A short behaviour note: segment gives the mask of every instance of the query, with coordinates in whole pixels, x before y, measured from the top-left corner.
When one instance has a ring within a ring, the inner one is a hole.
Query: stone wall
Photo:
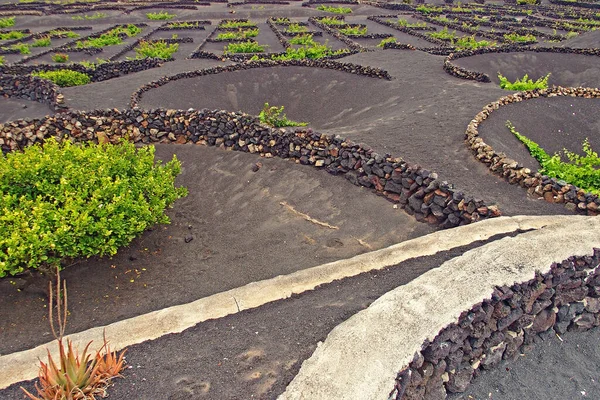
[[[500,176],[512,184],[517,184],[526,189],[529,194],[542,198],[548,202],[564,204],[566,208],[573,212],[595,216],[600,213],[600,198],[596,195],[588,193],[569,183],[534,172],[503,154],[496,151],[479,137],[478,128],[481,123],[487,119],[492,112],[502,106],[521,101],[543,97],[567,96],[589,98],[600,98],[600,88],[572,88],[554,87],[549,89],[521,92],[503,97],[487,106],[471,120],[466,131],[466,143],[473,152],[476,158],[487,165],[491,171]]]
[[[355,185],[370,188],[376,193],[399,205],[418,220],[446,228],[466,224],[501,214],[495,206],[488,206],[481,200],[475,199],[455,190],[446,182],[439,179],[437,174],[389,155],[379,155],[367,146],[355,143],[337,136],[330,136],[302,128],[292,129],[277,129],[261,125],[256,117],[244,114],[205,110],[142,110],[136,108],[124,111],[110,110],[87,112],[70,112],[34,120],[13,121],[0,126],[0,145],[3,152],[16,151],[52,136],[79,142],[89,141],[118,143],[124,137],[137,143],[191,143],[215,146],[252,153],[268,158],[277,156],[301,164],[314,166],[335,175],[343,176]]]
[[[595,249],[592,256],[572,257],[560,263],[554,263],[546,274],[537,273],[534,279],[510,286],[497,287],[491,297],[462,313],[457,322],[446,327],[431,342],[425,343],[407,367],[398,374],[395,387],[391,397],[397,400],[443,400],[447,393],[463,393],[470,383],[481,371],[493,368],[502,360],[513,360],[523,353],[527,353],[538,339],[570,331],[581,332],[600,325],[600,250]]]
[[[32,76],[22,76],[0,75],[0,95],[5,97],[21,99],[43,103],[49,105],[51,109],[58,112],[65,111],[66,107],[64,104],[64,97],[60,92],[59,87],[50,81]]]

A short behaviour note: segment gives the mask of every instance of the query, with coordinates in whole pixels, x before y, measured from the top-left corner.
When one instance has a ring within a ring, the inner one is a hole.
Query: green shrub
[[[284,110],[284,106],[279,107],[271,106],[267,103],[265,103],[264,106],[259,115],[260,122],[274,127],[304,126],[305,126],[309,123],[291,121],[287,117],[283,112]]]
[[[234,40],[245,39],[258,36],[259,32],[259,28],[255,29],[250,29],[245,30],[241,29],[237,31],[222,32],[217,35],[217,39],[222,40]]]
[[[431,37],[432,38],[449,41],[453,41],[456,37],[456,31],[449,32],[447,27],[444,27],[441,31],[431,32],[430,31],[427,35]]]
[[[14,49],[19,51],[21,55],[26,55],[31,53],[29,45],[28,45],[24,43],[19,43],[11,46],[10,45],[10,49]]]
[[[306,26],[295,23],[288,25],[286,31],[290,33],[300,33],[307,32],[308,30],[308,28]]]
[[[329,12],[339,14],[347,14],[352,13],[352,9],[348,7],[334,7],[328,6],[321,4],[323,5],[320,5],[316,8],[317,10]]]
[[[490,42],[485,40],[477,41],[474,36],[468,36],[466,37],[461,37],[457,39],[454,43],[455,47],[459,49],[475,49],[485,47],[489,47],[497,45],[495,42]]]
[[[513,134],[526,146],[530,153],[541,165],[540,173],[544,174],[557,179],[563,180],[589,192],[600,195],[600,159],[597,152],[593,150],[587,138],[582,145],[583,156],[564,149],[562,154],[566,157],[567,161],[562,161],[561,154],[557,153],[551,156],[536,143],[518,132],[509,120],[506,125]]]
[[[93,38],[82,41],[78,41],[76,44],[76,48],[88,48],[86,47],[101,48],[107,46],[118,45],[123,42],[121,35],[125,34],[126,36],[131,37],[137,36],[142,30],[134,24],[130,24],[125,27],[118,27],[111,30],[107,32],[96,38]]]
[[[149,20],[168,20],[173,18],[176,17],[176,14],[169,14],[169,13],[165,11],[166,12],[152,13],[147,13],[146,16]]]
[[[181,29],[190,28],[195,28],[199,26],[199,23],[197,22],[172,22],[168,24],[167,27],[172,28],[183,28]]]
[[[427,23],[425,22],[410,23],[405,19],[400,19],[400,18],[396,21],[389,20],[386,22],[394,23],[400,26],[408,28],[423,28],[427,27]]]
[[[50,138],[42,147],[37,145],[26,148],[24,152],[15,152],[0,157],[0,195],[2,199],[0,225],[0,277],[17,274],[29,269],[57,265],[68,258],[113,255],[154,224],[170,222],[163,210],[172,205],[175,200],[186,195],[186,188],[174,188],[174,179],[180,172],[180,164],[176,158],[163,166],[154,162],[154,148],[149,146],[138,149],[131,143],[123,142],[119,145],[75,145],[66,140],[60,144]]]
[[[504,34],[504,38],[509,42],[518,43],[523,43],[536,42],[537,40],[535,36],[531,34],[522,35],[515,33],[512,33],[508,34]]]
[[[11,32],[4,33],[0,33],[0,40],[15,40],[23,38],[26,34],[20,31],[9,31]]]
[[[394,37],[389,37],[381,40],[381,42],[376,46],[382,48],[384,47],[386,43],[396,43],[397,41],[398,40]]]
[[[345,35],[363,35],[367,34],[367,27],[353,26],[352,27],[342,28],[339,29],[339,33],[340,32]]]
[[[218,28],[228,29],[235,28],[247,28],[251,27],[253,28],[257,26],[255,23],[249,21],[243,20],[239,21],[231,20],[225,20],[218,25]]]
[[[343,18],[323,17],[316,20],[319,21],[319,22],[329,26],[344,25],[346,24],[346,22]]]
[[[75,20],[93,20],[102,19],[108,17],[108,14],[100,12],[96,12],[95,14],[90,15],[86,15],[80,16],[82,15],[73,16],[72,19]]]
[[[32,47],[47,47],[51,46],[51,40],[49,36],[47,36],[42,38],[36,40],[35,39],[31,46]]]
[[[300,34],[290,39],[289,42],[290,44],[299,45],[312,45],[316,43],[313,38],[313,34]]]
[[[5,63],[5,58],[4,56],[0,56],[0,65],[4,65]]]
[[[65,63],[69,61],[69,55],[64,53],[57,53],[53,55],[52,56],[52,60],[57,63]]]
[[[265,51],[266,45],[261,45],[254,41],[249,41],[237,43],[229,43],[224,49],[224,54],[235,53],[260,53]]]
[[[139,45],[135,49],[136,54],[136,58],[159,58],[167,60],[172,59],[172,55],[179,50],[179,44],[175,43],[169,44],[162,40],[157,41],[140,41]]]
[[[500,86],[502,89],[514,91],[522,91],[538,89],[546,89],[548,86],[548,80],[550,76],[550,73],[545,76],[540,78],[534,82],[533,80],[529,78],[527,74],[522,78],[516,80],[513,84],[505,77],[498,73],[498,77],[500,81]]]
[[[33,76],[37,76],[43,79],[49,80],[61,87],[67,87],[84,85],[90,82],[90,78],[87,74],[75,71],[64,69],[63,70],[43,71],[32,73]]]
[[[0,18],[0,29],[2,29],[14,26],[15,22],[15,17],[7,17],[5,18]]]
[[[307,44],[301,47],[297,48],[288,47],[284,54],[271,55],[271,59],[280,61],[302,59],[317,59],[344,54],[350,52],[346,49],[341,49],[334,52],[327,44],[321,44],[317,42],[313,42],[312,44]]]
[[[290,23],[290,19],[286,17],[280,17],[278,18],[272,19],[273,23],[280,25],[286,25]]]
[[[442,7],[428,6],[423,4],[419,6],[415,9],[415,10],[423,14],[428,14],[436,12],[440,12],[443,10]]]
[[[58,38],[78,38],[80,35],[72,31],[68,30],[51,30],[47,35],[51,38],[57,37]]]

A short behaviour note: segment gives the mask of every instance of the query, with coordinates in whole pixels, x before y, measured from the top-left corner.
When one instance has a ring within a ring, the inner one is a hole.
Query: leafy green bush
[[[529,78],[527,74],[522,78],[516,80],[513,84],[505,77],[498,72],[498,77],[500,81],[500,86],[502,89],[514,91],[522,91],[538,89],[546,89],[548,86],[548,80],[550,76],[550,73],[545,76],[540,78],[534,82],[533,80]]]
[[[396,43],[397,41],[398,40],[394,37],[389,37],[381,40],[377,47],[384,47],[386,43]]]
[[[300,33],[307,32],[308,30],[308,28],[306,26],[295,23],[288,25],[286,31],[290,33]]]
[[[49,36],[47,36],[42,38],[36,40],[35,39],[31,46],[32,47],[47,47],[51,46],[51,40]]]
[[[79,41],[75,44],[77,48],[88,48],[86,47],[101,48],[107,46],[118,45],[123,42],[122,35],[126,35],[128,37],[133,37],[138,35],[142,30],[134,24],[130,24],[125,27],[118,27],[111,30],[107,32],[96,38],[91,38],[83,41]]]
[[[271,59],[279,61],[302,59],[317,59],[344,54],[350,52],[346,49],[342,49],[334,51],[327,44],[322,44],[313,41],[313,44],[307,44],[298,48],[287,47],[285,54],[280,54],[272,55]]]
[[[582,145],[583,156],[564,149],[563,153],[568,161],[562,161],[561,154],[557,153],[551,156],[536,143],[518,132],[509,120],[506,125],[509,129],[527,148],[531,154],[541,165],[540,173],[568,182],[586,191],[600,195],[600,159],[597,152],[593,150],[587,138]]]
[[[10,49],[14,49],[19,51],[22,55],[30,54],[31,53],[29,45],[28,45],[24,43],[19,43],[11,46],[10,45]]]
[[[65,63],[69,61],[69,55],[64,53],[57,53],[53,55],[52,56],[52,60],[57,63]]]
[[[84,85],[90,82],[90,78],[87,74],[75,71],[64,69],[63,70],[43,71],[32,73],[33,76],[37,76],[43,79],[49,80],[61,87],[67,87]]]
[[[0,29],[2,29],[14,26],[15,22],[15,17],[7,17],[5,18],[0,18]]]
[[[365,27],[356,26],[352,26],[350,27],[344,28],[340,28],[339,31],[340,32],[345,35],[363,35],[367,34],[367,28]]]
[[[169,44],[162,40],[157,41],[140,41],[139,45],[134,49],[136,53],[136,58],[159,58],[167,60],[172,59],[172,55],[179,50],[179,44],[175,43]]]
[[[485,47],[489,47],[497,45],[495,42],[490,42],[485,40],[477,41],[474,36],[468,36],[466,37],[460,37],[454,42],[454,46],[460,49],[475,49]]]
[[[0,65],[4,65],[5,63],[5,58],[4,56],[0,56]]]
[[[273,23],[281,25],[285,25],[290,23],[290,19],[286,17],[280,17],[273,19]]]
[[[218,28],[230,29],[233,28],[243,28],[254,27],[258,26],[254,23],[249,21],[242,20],[242,21],[229,20],[225,20],[218,25]]]
[[[199,26],[199,23],[197,22],[172,22],[168,24],[167,27],[172,28],[195,28]]]
[[[147,13],[146,16],[149,20],[168,20],[173,18],[176,17],[176,14],[169,14],[169,13],[165,11],[166,12],[152,13]]]
[[[456,37],[456,31],[449,32],[447,27],[444,27],[441,31],[431,32],[430,31],[427,35],[431,37],[432,38],[449,41],[453,41]]]
[[[300,122],[296,122],[288,119],[285,113],[283,113],[284,109],[284,106],[279,107],[271,106],[267,103],[265,103],[263,108],[259,114],[259,118],[260,122],[274,127],[304,126],[305,126],[309,123]]]
[[[11,32],[4,33],[0,33],[0,40],[15,40],[23,38],[26,34],[20,31],[9,31]]]
[[[108,14],[100,12],[96,12],[95,14],[90,15],[86,15],[80,16],[82,15],[73,16],[72,19],[75,20],[93,20],[102,19],[108,17]]]
[[[224,49],[224,54],[237,53],[260,53],[265,51],[266,45],[261,45],[254,41],[249,40],[249,41],[237,43],[229,43]]]
[[[342,16],[342,18],[325,17],[323,17],[316,20],[326,25],[332,26],[341,25],[345,25],[346,23]]]
[[[247,30],[240,29],[237,31],[231,31],[219,33],[217,36],[217,39],[222,40],[234,40],[245,39],[258,36],[259,32],[259,28],[255,29],[245,29]]]
[[[312,45],[316,43],[313,38],[313,34],[301,34],[296,36],[295,36],[289,40],[290,45],[291,44],[298,45]]]
[[[339,14],[347,14],[352,13],[352,9],[348,7],[334,7],[328,6],[321,4],[316,9],[320,11],[324,11]]]
[[[163,212],[177,199],[186,195],[186,188],[174,188],[174,179],[180,172],[180,164],[175,157],[165,165],[155,164],[153,147],[136,148],[132,143],[123,142],[119,145],[75,145],[66,140],[60,144],[50,138],[42,147],[37,145],[0,157],[0,195],[1,201],[0,236],[0,277],[21,273],[27,269],[56,265],[67,258],[112,255],[149,227],[158,223],[168,223],[169,219]]]
[[[415,10],[423,14],[428,14],[436,12],[440,12],[443,10],[442,7],[428,6],[424,4],[420,5],[415,9]]]
[[[535,36],[531,34],[522,35],[513,32],[513,33],[508,34],[504,34],[504,38],[509,42],[517,43],[521,43],[536,42],[537,40]]]
[[[60,38],[78,38],[80,35],[72,31],[68,30],[51,30],[47,35],[51,38],[55,37]]]
[[[423,28],[427,27],[427,23],[425,22],[409,23],[406,19],[402,19],[400,18],[396,21],[389,20],[386,22],[394,23],[400,26],[408,28]]]

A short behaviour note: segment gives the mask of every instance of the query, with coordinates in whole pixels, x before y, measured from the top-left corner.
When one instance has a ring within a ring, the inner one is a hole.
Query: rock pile
[[[424,344],[421,350],[407,367],[399,373],[394,394],[396,400],[423,400],[444,399],[447,393],[463,393],[470,383],[481,371],[493,368],[502,360],[512,360],[529,351],[535,342],[543,338],[568,331],[582,332],[600,324],[600,250],[596,249],[593,256],[573,257],[561,263],[553,264],[549,272],[530,281],[508,287],[497,287],[491,298],[462,313],[458,321],[442,330],[433,341]]]
[[[59,112],[64,111],[68,108],[64,104],[64,97],[60,92],[59,87],[50,81],[32,76],[22,76],[0,75],[0,95],[10,98],[16,98],[43,103],[49,105],[53,110]]]

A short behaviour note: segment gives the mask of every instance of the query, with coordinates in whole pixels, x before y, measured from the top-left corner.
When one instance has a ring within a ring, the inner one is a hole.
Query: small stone
[[[253,172],[257,172],[262,166],[262,163],[260,162],[256,162],[258,163],[253,164],[251,168]]]
[[[184,238],[185,243],[189,243],[193,240],[193,236],[191,235],[189,235]]]

